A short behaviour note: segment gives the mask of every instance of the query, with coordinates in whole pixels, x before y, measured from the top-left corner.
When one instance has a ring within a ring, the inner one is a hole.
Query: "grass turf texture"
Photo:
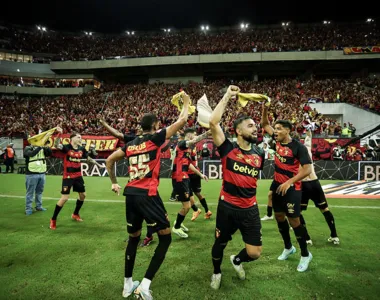
[[[238,231],[226,248],[222,269],[222,285],[219,291],[212,290],[209,285],[212,273],[211,250],[214,238],[215,212],[221,181],[211,181],[202,185],[202,192],[214,214],[210,220],[203,220],[203,214],[194,222],[190,222],[191,210],[184,223],[190,230],[188,239],[184,240],[175,235],[164,262],[151,286],[154,299],[336,299],[377,299],[380,292],[380,241],[378,229],[380,225],[380,201],[357,199],[328,199],[335,218],[341,245],[337,246],[328,243],[329,230],[322,214],[310,203],[308,211],[304,214],[314,245],[309,248],[314,257],[307,273],[297,273],[296,268],[301,254],[292,231],[292,240],[298,251],[286,261],[278,261],[277,256],[283,251],[283,243],[274,221],[263,221],[263,253],[258,261],[245,264],[247,279],[241,282],[229,262],[229,255],[238,253],[244,245]],[[0,299],[121,299],[124,273],[124,253],[127,237],[123,196],[113,195],[109,178],[85,177],[88,201],[80,213],[85,222],[79,223],[70,220],[77,194],[72,194],[71,199],[62,210],[58,218],[56,232],[48,229],[49,221],[60,194],[61,176],[48,176],[45,188],[43,205],[47,208],[48,212],[35,212],[30,216],[24,216],[25,177],[21,175],[2,174],[0,178],[0,283]],[[157,243],[157,235],[149,247],[138,249],[133,279],[142,280]],[[180,207],[179,203],[167,202],[171,192],[171,180],[163,179],[160,185],[160,192],[172,224]],[[270,181],[263,180],[259,182],[258,197],[262,216],[266,214],[265,208]],[[335,206],[361,206],[364,208],[348,208]],[[119,178],[120,185],[126,183],[126,178]],[[378,209],[365,207],[375,205]],[[142,237],[146,234],[144,226]],[[95,201],[100,199],[113,201]]]

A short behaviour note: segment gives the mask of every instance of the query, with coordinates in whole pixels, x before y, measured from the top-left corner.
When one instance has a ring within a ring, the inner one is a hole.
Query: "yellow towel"
[[[182,111],[183,105],[182,95],[186,93],[183,91],[181,91],[173,96],[171,102],[173,104],[180,110],[178,111]],[[194,105],[193,107],[190,99],[190,105],[188,111],[188,112],[190,115],[194,113],[196,109]]]
[[[238,93],[238,100],[241,106],[241,107],[245,107],[247,105],[248,101],[252,101],[259,102],[265,101],[266,103],[265,105],[269,107],[270,105],[271,99],[267,96],[262,94],[250,93]]]
[[[28,138],[28,143],[34,146],[38,146],[43,147],[48,139],[50,138],[55,131],[56,129],[56,127],[54,128]]]

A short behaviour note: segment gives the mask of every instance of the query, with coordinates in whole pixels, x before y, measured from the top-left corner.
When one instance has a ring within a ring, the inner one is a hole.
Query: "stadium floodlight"
[[[374,22],[374,20],[370,18],[368,18],[367,21],[368,23],[373,22]]]
[[[250,24],[246,23],[241,23],[240,27],[241,29],[245,29],[249,27],[247,26]]]
[[[88,35],[88,32],[83,32],[87,35]]]
[[[133,31],[130,33],[133,35],[136,33]]]
[[[171,29],[170,28],[166,31],[171,32]]]
[[[330,24],[331,22],[326,20],[322,22],[324,23],[322,24]]]
[[[204,29],[209,30],[209,26],[205,26],[207,27]]]
[[[201,26],[201,30],[205,30],[205,26]]]
[[[167,33],[167,29],[163,29],[165,33],[166,31]]]
[[[282,26],[286,26],[284,22],[283,21]]]
[[[37,25],[37,29],[40,30],[41,30],[41,27]]]
[[[89,32],[89,35],[92,36],[92,32]]]
[[[127,35],[130,35],[130,32],[128,31],[126,31]]]
[[[46,31],[46,27],[42,27],[42,31]]]

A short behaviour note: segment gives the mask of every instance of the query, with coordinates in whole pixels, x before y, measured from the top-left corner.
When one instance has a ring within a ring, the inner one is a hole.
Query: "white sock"
[[[128,277],[130,278],[125,278],[124,281],[124,289],[128,291],[132,289],[133,285],[133,282],[132,277]]]
[[[141,285],[142,289],[147,290],[149,290],[151,282],[151,280],[144,278],[143,279],[140,285]]]

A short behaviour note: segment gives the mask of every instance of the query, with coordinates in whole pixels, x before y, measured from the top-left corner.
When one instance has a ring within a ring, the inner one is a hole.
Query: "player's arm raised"
[[[166,139],[168,139],[172,137],[176,132],[184,127],[187,121],[188,117],[188,112],[190,101],[190,96],[185,93],[182,97],[183,101],[183,108],[176,122],[166,128]]]
[[[236,86],[232,85],[228,87],[227,91],[221,100],[215,108],[212,113],[210,117],[210,128],[214,142],[214,144],[218,147],[224,143],[225,139],[225,135],[220,125],[220,123],[221,119],[229,100],[230,100],[232,96],[236,96],[240,91],[240,89]]]
[[[119,195],[120,193],[121,187],[118,185],[116,176],[115,172],[115,168],[114,166],[116,162],[124,158],[125,156],[125,154],[123,150],[120,149],[116,151],[109,156],[106,161],[106,166],[109,177],[112,183],[112,191],[113,191]]]
[[[125,139],[124,138],[124,135],[120,132],[114,128],[109,125],[102,116],[99,116],[99,121],[111,135],[121,140]]]
[[[60,134],[62,134],[63,130],[58,126],[57,125],[56,131],[58,132],[58,136],[55,138],[54,145],[55,148],[58,149],[62,150],[63,146],[64,145],[60,144],[61,141]]]
[[[211,135],[211,130],[208,130],[208,131],[204,133],[189,141],[186,141],[186,144],[187,148],[191,148],[195,145],[200,141],[206,138],[207,138],[207,136]]]
[[[267,107],[264,102],[262,105],[262,112],[261,125],[264,130],[269,134],[272,136],[274,132],[274,130],[272,126],[270,124],[268,118],[268,107]]]

